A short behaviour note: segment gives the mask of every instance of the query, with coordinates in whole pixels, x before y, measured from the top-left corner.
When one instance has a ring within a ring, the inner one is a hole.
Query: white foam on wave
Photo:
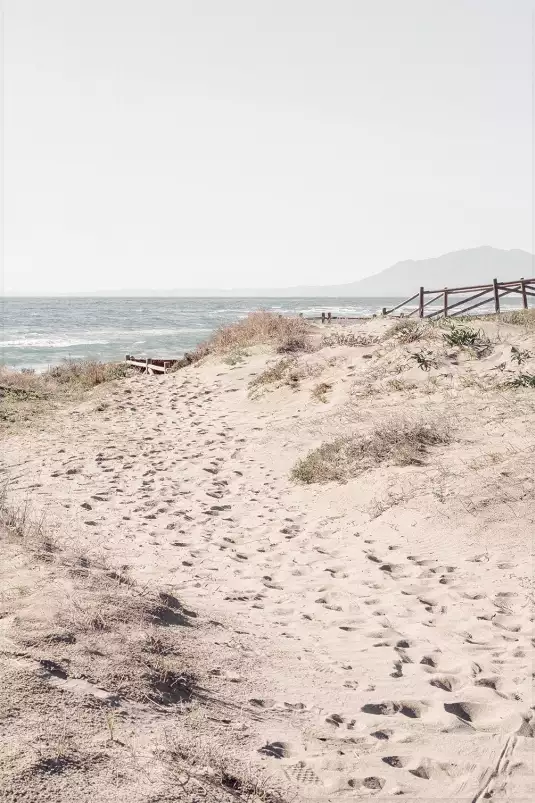
[[[109,344],[109,340],[94,340],[80,339],[58,338],[43,337],[33,338],[20,338],[4,341],[0,341],[0,348],[41,348],[45,349],[56,348],[66,348],[78,346],[95,345],[105,345]]]
[[[322,306],[314,306],[298,311],[306,317],[309,316],[321,316],[322,312],[330,312],[334,315],[338,316],[359,317],[366,317],[377,313],[377,310],[369,307],[358,306],[352,307],[331,306],[326,304]]]

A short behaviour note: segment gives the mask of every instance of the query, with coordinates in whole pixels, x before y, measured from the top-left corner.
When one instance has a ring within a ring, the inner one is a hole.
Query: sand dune
[[[259,374],[283,358],[259,346],[226,362],[214,356],[166,377],[133,377],[90,392],[82,402],[3,442],[2,467],[12,505],[30,501],[33,516],[45,515],[45,528],[67,548],[93,560],[127,568],[138,585],[174,594],[196,618],[183,646],[207,693],[198,708],[199,721],[184,720],[191,750],[212,748],[264,775],[284,800],[346,801],[368,796],[466,800],[527,800],[533,797],[533,614],[532,559],[535,423],[533,388],[504,388],[506,381],[535,367],[530,354],[519,367],[511,357],[511,347],[534,349],[533,330],[502,324],[483,324],[490,345],[481,351],[444,345],[442,329],[427,330],[419,340],[405,342],[396,334],[384,340],[387,324],[376,320],[347,328],[333,328],[320,350],[283,357],[290,362],[274,382],[258,382]],[[449,439],[424,447],[418,460],[407,463],[395,453],[355,471],[347,481],[305,484],[290,480],[291,469],[314,448],[339,437],[369,438],[381,425],[402,420],[447,426]],[[128,771],[139,777],[135,790],[119,785],[103,800],[188,800],[188,796],[156,797],[143,779],[144,765],[157,766],[158,751],[175,715],[169,712],[151,728],[124,703],[125,714],[146,758]],[[9,616],[0,625],[3,648],[12,663],[18,622]],[[83,702],[90,693],[80,678],[70,684],[55,691]],[[26,584],[5,564],[2,577],[10,588]],[[89,799],[87,773],[74,781]],[[4,728],[6,739],[15,739],[12,720]],[[72,799],[56,789],[54,800]],[[414,353],[428,361],[422,369]]]

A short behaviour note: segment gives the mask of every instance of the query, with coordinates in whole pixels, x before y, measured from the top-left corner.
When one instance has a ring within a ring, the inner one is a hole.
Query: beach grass
[[[451,427],[444,421],[413,420],[406,418],[396,418],[377,426],[367,435],[352,435],[340,437],[324,443],[311,451],[292,468],[291,477],[294,481],[305,484],[324,483],[334,481],[343,482],[368,470],[372,470],[383,463],[388,462],[398,466],[421,465],[424,461],[428,447],[448,443],[452,440]]]
[[[0,366],[0,424],[8,425],[28,420],[35,415],[54,407],[56,403],[69,397],[77,398],[86,391],[99,385],[128,376],[131,371],[124,363],[106,363],[94,360],[75,360],[69,359],[40,373],[30,370],[17,370]]]
[[[218,328],[208,339],[199,344],[189,356],[188,362],[195,362],[209,355],[222,355],[238,350],[242,350],[255,345],[272,345],[281,353],[290,353],[307,350],[310,345],[310,325],[303,318],[296,316],[285,316],[267,311],[250,312],[243,320]]]

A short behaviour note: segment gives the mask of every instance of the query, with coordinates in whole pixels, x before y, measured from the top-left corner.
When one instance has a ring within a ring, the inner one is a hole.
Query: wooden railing
[[[517,294],[521,296],[523,309],[528,309],[528,296],[535,297],[535,278],[527,279],[522,278],[515,281],[499,282],[495,278],[491,284],[451,288],[446,287],[440,290],[427,290],[423,287],[415,294],[391,309],[383,308],[382,315],[389,315],[418,299],[418,306],[409,312],[404,313],[407,318],[416,315],[421,318],[452,317],[463,315],[476,308],[493,301],[495,314],[500,312],[500,299],[506,295]],[[440,308],[426,313],[426,308],[441,300]],[[465,297],[451,304],[451,296],[460,295]],[[476,299],[480,299],[474,304],[470,303]]]

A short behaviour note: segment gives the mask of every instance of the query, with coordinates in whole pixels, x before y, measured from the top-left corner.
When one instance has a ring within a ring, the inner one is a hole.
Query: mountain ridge
[[[490,284],[494,278],[504,281],[535,277],[535,256],[521,249],[500,249],[489,246],[480,246],[473,248],[454,251],[438,256],[420,260],[403,260],[373,275],[348,283],[320,286],[306,285],[282,288],[186,289],[157,290],[153,289],[81,292],[60,294],[66,297],[140,297],[161,297],[206,298],[210,297],[233,298],[263,297],[268,298],[316,297],[321,298],[329,297],[396,298],[413,295],[422,286],[431,290],[475,284]]]

